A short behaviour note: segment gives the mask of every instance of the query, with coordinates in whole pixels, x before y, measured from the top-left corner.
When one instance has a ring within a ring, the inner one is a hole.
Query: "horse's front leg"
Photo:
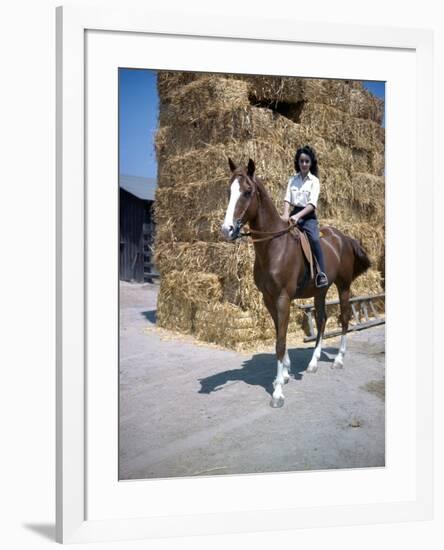
[[[264,302],[273,320],[275,328],[276,334],[277,336],[278,330],[278,317],[276,300],[275,300],[270,295],[263,293]],[[291,363],[287,348],[286,348],[284,355],[282,363],[283,364],[282,371],[283,378],[285,384],[289,382],[290,376]]]
[[[283,362],[283,370],[284,384],[288,383],[290,378],[290,374],[291,362],[289,357],[288,350],[286,350],[284,355]]]
[[[290,300],[287,295],[283,294],[277,299],[276,306],[276,345],[277,367],[277,374],[273,384],[274,389],[270,405],[274,408],[281,408],[284,404],[284,400],[283,387],[289,378],[288,368],[289,370],[289,360],[288,353],[286,349],[286,340],[289,318]]]

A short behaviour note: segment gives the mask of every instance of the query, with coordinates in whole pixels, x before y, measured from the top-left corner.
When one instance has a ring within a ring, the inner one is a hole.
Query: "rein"
[[[246,233],[240,233],[238,237],[248,237],[248,236],[252,237],[252,242],[259,242],[273,239],[279,236],[281,236],[287,233],[294,228],[294,224],[289,221],[288,227],[282,230],[271,232],[262,231],[250,229],[250,231]],[[254,234],[263,235],[263,237],[254,239],[253,237]]]

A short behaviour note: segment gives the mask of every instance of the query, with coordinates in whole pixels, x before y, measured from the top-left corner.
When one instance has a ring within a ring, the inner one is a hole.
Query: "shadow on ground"
[[[272,353],[261,353],[255,355],[250,359],[244,361],[241,368],[224,371],[212,375],[199,380],[201,387],[198,393],[209,394],[213,392],[222,390],[226,384],[233,382],[240,381],[244,382],[249,385],[262,387],[266,393],[272,395],[273,391],[273,382],[276,376],[276,356]],[[313,348],[302,348],[298,349],[289,350],[291,365],[290,375],[296,380],[302,380],[302,374],[306,369],[313,353]],[[326,348],[323,352],[320,360],[332,363],[335,359],[328,356],[324,351],[332,355],[338,352],[338,348]]]
[[[155,324],[156,324],[157,321],[156,310],[152,310],[148,311],[143,311],[142,314],[150,323]]]

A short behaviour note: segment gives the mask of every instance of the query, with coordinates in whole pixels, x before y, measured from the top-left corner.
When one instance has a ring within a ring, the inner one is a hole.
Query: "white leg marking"
[[[289,357],[288,350],[286,350],[286,351],[283,358],[283,372],[284,382],[286,383],[289,381],[290,377],[289,373],[291,365],[291,362]]]
[[[322,337],[321,337],[318,344],[315,349],[314,354],[317,360],[319,360],[321,356],[322,348]]]
[[[316,372],[317,368],[317,363],[321,356],[322,350],[322,337],[321,337],[318,344],[315,348],[313,352],[312,358],[307,369],[307,372]]]
[[[231,185],[230,198],[223,224],[222,225],[222,230],[226,238],[230,237],[233,230],[234,224],[234,213],[237,202],[241,194],[240,191],[240,187],[239,183],[236,178]]]
[[[283,373],[284,367],[283,362],[282,362],[278,360],[277,363],[277,375],[275,381],[273,382],[274,390],[273,395],[273,399],[276,400],[281,398],[284,399],[284,396],[282,388],[285,382]]]
[[[346,350],[346,335],[342,335],[341,338],[340,344],[340,348],[338,354],[335,359],[333,367],[337,368],[342,368],[343,366],[343,361]]]

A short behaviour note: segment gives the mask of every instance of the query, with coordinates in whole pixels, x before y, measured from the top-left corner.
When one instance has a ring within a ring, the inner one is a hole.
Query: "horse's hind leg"
[[[327,318],[325,303],[326,292],[324,291],[323,293],[315,297],[314,303],[315,309],[315,314],[317,330],[317,334],[316,343],[311,360],[309,364],[306,372],[314,373],[317,369],[317,363],[321,356],[322,348],[322,342],[323,334],[325,329]]]
[[[342,332],[340,344],[339,351],[335,359],[333,364],[333,368],[343,368],[343,363],[344,357],[346,350],[346,334],[347,334],[350,317],[350,305],[349,301],[350,295],[350,287],[338,287],[338,291],[340,303],[340,317]]]

